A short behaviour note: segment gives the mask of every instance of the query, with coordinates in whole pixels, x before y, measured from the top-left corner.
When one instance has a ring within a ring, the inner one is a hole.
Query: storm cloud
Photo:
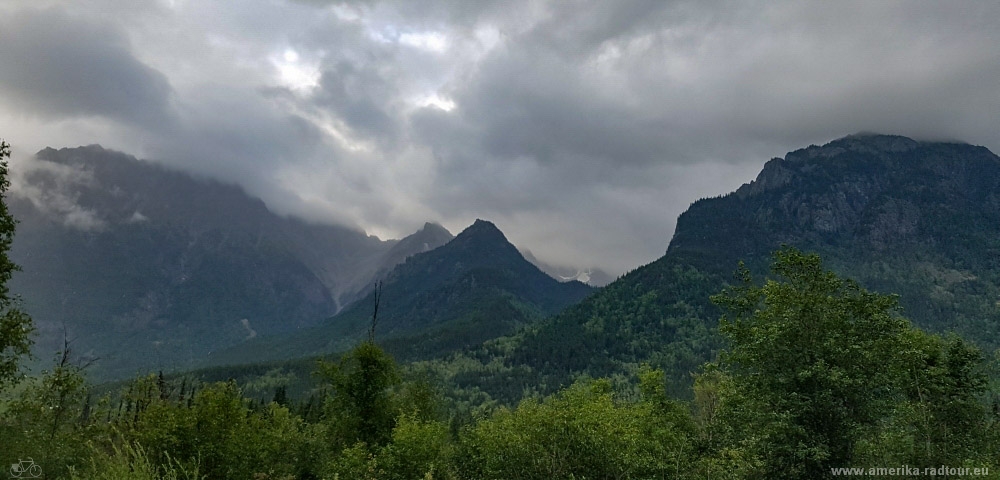
[[[155,128],[169,121],[168,109],[171,89],[166,77],[133,57],[126,37],[122,29],[110,23],[73,18],[57,10],[27,10],[0,16],[0,82],[1,105],[27,116],[38,115],[50,120],[79,116],[102,116],[124,122],[140,123],[147,128]]]
[[[241,184],[279,212],[354,226],[384,237],[399,237],[435,220],[455,231],[482,217],[493,220],[514,242],[548,263],[624,271],[659,257],[669,242],[677,215],[698,198],[725,193],[752,179],[764,162],[787,151],[861,131],[901,134],[923,139],[956,139],[1000,150],[1000,49],[1000,5],[912,1],[866,2],[583,1],[577,2],[248,1],[71,2],[14,0],[0,8],[0,134],[21,151],[96,143],[201,174]]]

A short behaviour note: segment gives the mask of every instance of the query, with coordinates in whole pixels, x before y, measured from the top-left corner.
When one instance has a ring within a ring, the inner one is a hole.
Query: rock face
[[[946,243],[979,243],[986,247],[992,244],[982,227],[998,225],[1000,196],[1000,159],[985,148],[956,143],[918,142],[904,137],[877,135],[854,135],[821,146],[812,146],[769,161],[756,179],[727,196],[699,201],[680,217],[669,251],[679,252],[711,249],[720,253],[732,252],[735,256],[758,255],[775,249],[783,243],[811,246],[837,246],[860,251],[898,249],[902,245],[925,248],[945,248],[951,255],[960,253]]]
[[[14,185],[8,200],[13,214],[20,220],[11,256],[24,270],[12,279],[12,292],[21,295],[40,328],[39,350],[45,353],[56,348],[65,328],[77,352],[102,358],[93,371],[100,376],[129,375],[148,368],[168,368],[189,364],[213,350],[245,340],[249,332],[264,336],[308,327],[337,312],[379,272],[418,252],[439,246],[451,238],[441,227],[416,234],[421,240],[385,241],[345,227],[315,225],[272,213],[262,201],[246,194],[239,187],[196,178],[96,146],[60,150],[44,149],[33,158],[12,164]]]

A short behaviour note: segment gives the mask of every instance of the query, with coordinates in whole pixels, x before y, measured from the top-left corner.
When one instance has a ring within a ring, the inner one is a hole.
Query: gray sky
[[[493,220],[514,243],[553,264],[600,267],[618,273],[659,258],[670,240],[677,216],[698,198],[725,193],[752,179],[766,160],[788,151],[861,131],[901,134],[923,139],[956,139],[1000,149],[1000,5],[996,2],[853,2],[593,1],[563,2],[466,0],[337,2],[264,0],[6,0],[0,4],[0,136],[14,145],[15,157],[43,149],[97,143],[145,158],[240,184],[279,212],[355,226],[382,237],[400,237],[434,220],[457,232],[478,217]]]

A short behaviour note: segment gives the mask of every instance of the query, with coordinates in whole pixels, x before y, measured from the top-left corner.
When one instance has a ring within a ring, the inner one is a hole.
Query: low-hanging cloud
[[[101,17],[69,0],[45,0],[45,11],[26,0],[15,0],[4,9],[0,63],[25,66],[19,73],[0,69],[0,134],[11,130],[31,148],[88,138],[150,159],[243,185],[277,210],[319,221],[352,225],[383,236],[403,236],[431,219],[457,231],[476,218],[492,218],[515,242],[550,263],[624,271],[663,254],[678,216],[696,198],[728,192],[752,178],[767,158],[862,130],[932,138],[958,139],[1000,150],[1000,94],[999,5],[971,3],[845,1],[841,2],[592,1],[572,2],[359,1],[131,2],[100,1]]]
[[[39,159],[34,159],[27,161],[22,161],[17,165],[21,168],[12,170],[10,195],[14,198],[28,201],[39,213],[65,226],[83,231],[99,231],[107,227],[107,221],[99,216],[98,213],[81,205],[79,201],[79,187],[92,187],[96,185],[93,173],[78,167]]]

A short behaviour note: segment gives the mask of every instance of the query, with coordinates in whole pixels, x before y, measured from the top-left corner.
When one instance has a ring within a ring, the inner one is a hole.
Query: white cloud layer
[[[600,267],[617,273],[657,258],[667,247],[677,215],[698,198],[723,193],[752,178],[765,160],[793,149],[860,131],[963,140],[1000,150],[1000,29],[1000,4],[918,1],[764,2],[684,1],[556,2],[518,1],[215,1],[11,0],[0,5],[0,132],[15,147],[15,157],[41,148],[97,143],[156,161],[240,184],[278,210],[315,220],[355,225],[382,236],[401,236],[433,219],[456,231],[478,217],[494,220],[513,241],[549,263]]]

